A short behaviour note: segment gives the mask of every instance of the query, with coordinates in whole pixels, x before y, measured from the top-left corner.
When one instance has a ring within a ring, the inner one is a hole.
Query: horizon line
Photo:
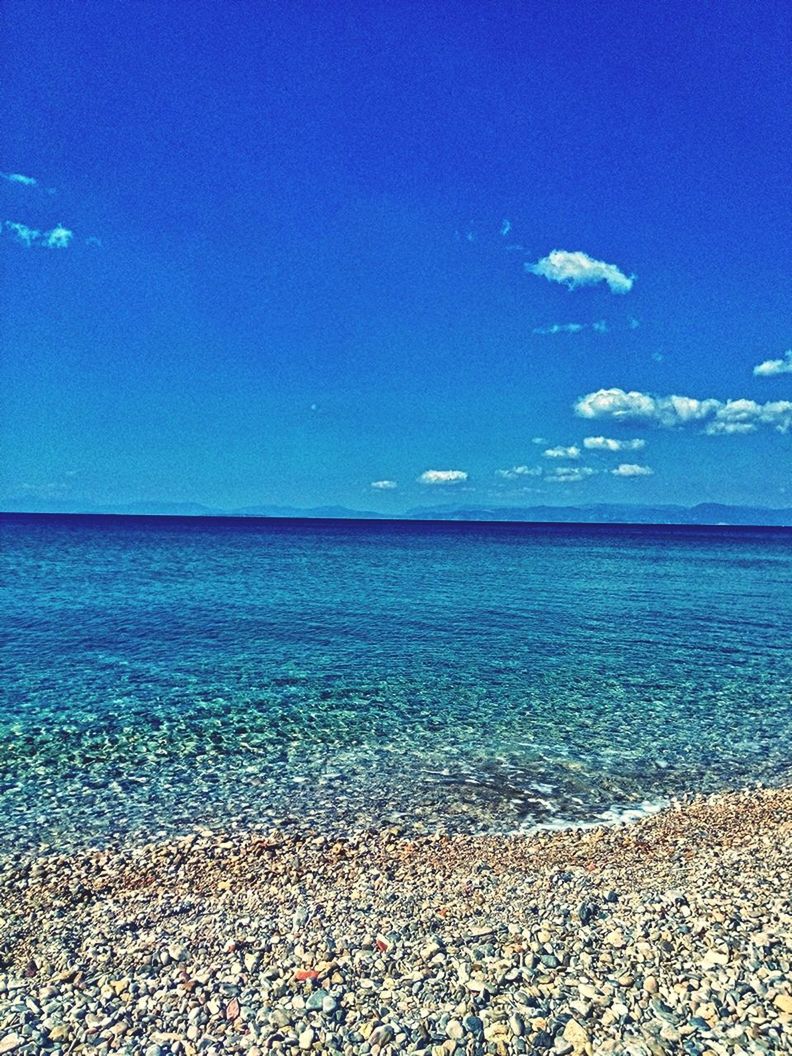
[[[332,516],[288,514],[188,513],[69,511],[0,510],[0,518],[82,518],[147,521],[152,520],[198,522],[204,521],[271,522],[310,522],[324,524],[349,523],[369,525],[373,523],[432,525],[512,525],[542,527],[579,527],[594,528],[623,527],[648,528],[689,528],[776,529],[792,531],[792,508],[768,508],[766,512],[790,514],[790,524],[771,524],[759,522],[736,523],[725,521],[636,521],[616,519],[612,520],[531,520],[502,517],[427,517],[402,515],[368,514],[355,515],[356,511],[349,510],[349,516]],[[702,503],[703,506],[722,505],[733,510],[746,510],[755,508],[715,503]],[[698,507],[669,506],[673,509],[693,510]],[[587,507],[554,507],[558,509],[584,509]],[[548,507],[525,507],[521,509],[535,509]]]

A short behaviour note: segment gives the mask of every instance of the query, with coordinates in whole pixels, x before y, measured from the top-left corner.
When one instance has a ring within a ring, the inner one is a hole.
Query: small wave
[[[612,827],[626,823],[632,823],[658,813],[667,807],[670,801],[667,797],[653,800],[645,800],[640,803],[627,806],[614,804],[605,810],[585,819],[576,819],[560,816],[546,821],[527,823],[519,828],[519,833],[529,835],[543,831],[559,831],[573,829],[587,829],[605,826]]]

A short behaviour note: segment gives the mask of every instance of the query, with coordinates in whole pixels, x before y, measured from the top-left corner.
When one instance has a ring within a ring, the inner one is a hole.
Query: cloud
[[[588,450],[613,452],[630,451],[643,449],[646,445],[645,439],[632,439],[622,440],[600,436],[590,436],[583,439],[583,446]]]
[[[510,232],[512,227],[511,223],[508,219],[504,219],[501,224],[500,233],[502,237],[507,237]]]
[[[728,400],[719,408],[712,422],[708,424],[706,432],[711,435],[748,433],[756,431],[760,426],[767,426],[785,434],[792,426],[792,401],[773,401],[761,404],[749,399]]]
[[[574,466],[570,467],[557,467],[550,473],[546,474],[545,479],[552,483],[577,483],[587,479],[596,474],[596,470],[590,467],[582,466]]]
[[[573,323],[565,324],[554,324],[547,326],[534,328],[532,332],[538,335],[548,335],[562,333],[576,333],[580,332],[586,328],[585,324]]]
[[[533,328],[532,333],[536,335],[553,335],[563,333],[576,334],[588,329],[592,330],[594,333],[603,334],[610,332],[610,328],[606,320],[602,319],[589,324],[575,323],[556,323]]]
[[[574,445],[566,446],[558,446],[546,449],[543,453],[543,457],[551,459],[569,459],[574,460],[580,458],[581,452],[580,448]]]
[[[468,477],[468,472],[457,470],[436,470],[432,469],[424,472],[417,478],[418,482],[427,485],[450,485],[467,482]]]
[[[710,417],[718,408],[720,401],[712,399],[704,400],[681,396],[657,397],[636,391],[627,392],[619,388],[599,390],[579,398],[575,405],[575,411],[581,417],[590,419],[609,418],[616,420],[644,421],[667,427],[671,427]]]
[[[371,482],[370,487],[379,490],[392,490],[397,488],[398,486],[397,482],[389,479],[384,479]]]
[[[68,247],[73,237],[73,232],[59,223],[52,229],[43,233],[24,224],[5,220],[3,226],[14,237],[28,248],[35,245],[49,249],[63,249]]]
[[[653,475],[654,471],[649,467],[645,465],[623,463],[610,470],[611,474],[616,476],[630,478]]]
[[[535,263],[526,263],[525,268],[529,272],[555,282],[565,283],[571,290],[581,286],[606,282],[612,293],[625,293],[632,289],[635,277],[625,275],[616,265],[597,260],[580,251],[570,251],[555,249]]]
[[[548,441],[543,437],[539,436],[531,437],[531,443],[538,446],[544,446]]]
[[[764,425],[785,434],[792,426],[792,401],[777,401],[761,404],[749,399],[721,400],[713,398],[703,399],[678,395],[656,396],[636,391],[628,391],[618,388],[602,389],[579,398],[573,406],[577,415],[587,419],[609,418],[615,421],[642,422],[662,428],[674,428],[700,424],[708,435],[751,433]]]
[[[792,349],[788,349],[784,354],[782,358],[771,360],[767,360],[754,367],[753,374],[757,376],[762,376],[766,377],[784,374],[792,374]]]
[[[52,498],[61,496],[68,491],[69,485],[61,481],[53,481],[40,484],[22,483],[19,488],[25,495],[42,499]]]
[[[5,229],[11,232],[12,236],[29,248],[41,237],[41,233],[38,229],[33,229],[21,223],[9,221],[5,221],[4,224]]]
[[[12,183],[34,187],[38,186],[38,181],[34,178],[18,173],[0,173],[0,178]]]
[[[526,465],[513,466],[509,469],[502,469],[496,470],[496,475],[502,479],[511,480],[517,480],[529,477],[541,477],[543,472],[541,467],[530,467]]]
[[[69,230],[59,223],[56,227],[43,235],[43,243],[46,248],[67,248],[73,237],[73,231]]]
[[[38,180],[35,178],[14,172],[0,172],[0,178],[6,181],[17,185],[40,189],[50,195],[54,195],[56,192],[55,188],[49,187],[42,187]]]

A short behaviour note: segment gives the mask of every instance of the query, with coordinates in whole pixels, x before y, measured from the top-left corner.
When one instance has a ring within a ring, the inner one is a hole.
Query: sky
[[[81,508],[138,502],[198,502],[214,507],[339,505],[388,513],[439,504],[727,503],[792,506],[792,330],[790,323],[790,15],[784,2],[740,3],[453,3],[164,2],[6,0],[2,8],[0,152],[1,504],[6,508]]]

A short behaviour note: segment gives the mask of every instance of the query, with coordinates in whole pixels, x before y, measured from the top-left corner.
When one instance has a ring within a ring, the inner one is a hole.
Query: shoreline
[[[0,1053],[83,1053],[155,1056],[239,1053],[428,1053],[432,1056],[518,1053],[718,1056],[791,1051],[792,1037],[792,788],[758,788],[683,798],[657,813],[626,823],[508,835],[405,835],[391,827],[341,838],[316,832],[195,834],[138,847],[87,850],[71,854],[23,855],[0,863]]]

